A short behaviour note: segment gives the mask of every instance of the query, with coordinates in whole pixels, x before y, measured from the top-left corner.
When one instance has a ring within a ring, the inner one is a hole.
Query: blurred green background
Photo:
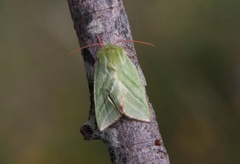
[[[235,164],[240,162],[240,23],[240,0],[201,0],[195,1],[185,0],[159,1],[127,0],[125,3],[134,39],[151,42],[158,47],[153,48],[142,45],[136,45],[139,61],[148,82],[147,91],[157,115],[161,133],[172,163],[183,164]],[[79,47],[66,0],[21,1],[1,0],[0,5],[0,132],[0,164],[42,164],[49,163],[56,164],[98,163],[111,164],[105,145],[98,141],[85,142],[78,130],[87,119],[89,107],[89,96],[86,77],[82,59],[80,55],[74,55],[65,59],[66,54]]]

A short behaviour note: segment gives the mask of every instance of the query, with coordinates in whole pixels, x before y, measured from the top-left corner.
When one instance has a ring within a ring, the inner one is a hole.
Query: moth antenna
[[[82,50],[82,49],[94,46],[100,46],[101,49],[103,46],[103,45],[99,36],[97,34],[97,38],[99,43],[92,44],[85,46],[79,48],[67,54],[67,56],[73,55],[75,53]]]
[[[115,43],[113,44],[124,42],[131,42],[143,44],[154,47],[156,47],[154,44],[150,43],[137,40],[120,40]]]
[[[99,36],[97,34],[97,38],[99,42],[99,43],[92,44],[85,46],[79,48],[67,54],[66,56],[68,56],[72,55],[77,52],[82,50],[83,49],[94,46],[100,46],[101,49],[103,47],[103,43],[102,45],[101,40]],[[143,44],[154,47],[156,47],[154,44],[150,43],[137,40],[120,40],[114,43],[115,44],[125,42],[131,42]]]
[[[92,44],[81,47],[67,54],[66,56],[68,56],[72,55],[77,52],[82,50],[83,49],[90,47],[97,46],[103,47],[102,46],[102,44],[100,43],[94,43],[96,44]]]

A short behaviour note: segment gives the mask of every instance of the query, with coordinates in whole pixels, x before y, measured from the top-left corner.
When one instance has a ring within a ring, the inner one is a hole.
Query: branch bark
[[[93,92],[94,64],[99,47],[90,47],[86,49],[83,49],[82,54],[84,60],[90,95],[90,102],[91,102],[88,121],[80,128],[85,140],[101,139],[105,143],[108,149],[112,163],[117,164],[125,164],[129,163],[134,164],[144,163],[149,164],[149,163],[156,164],[169,164],[169,159],[160,134],[154,111],[151,104],[149,103],[152,119],[151,123],[146,123],[129,119],[123,116],[119,121],[109,128],[102,132],[97,129],[94,108]],[[120,40],[132,40],[132,37],[128,20],[123,4],[122,0],[68,0],[70,10],[74,25],[80,45],[83,46],[95,43],[98,43],[97,36],[99,36],[104,44],[109,43],[113,43]],[[129,42],[124,42],[120,45],[124,48],[142,76],[143,81],[145,80],[137,60],[135,49],[133,44]]]

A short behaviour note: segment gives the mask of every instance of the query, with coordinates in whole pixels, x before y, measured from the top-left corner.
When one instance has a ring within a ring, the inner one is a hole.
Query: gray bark
[[[103,132],[98,131],[96,124],[94,109],[93,91],[94,65],[97,52],[100,48],[97,46],[91,47],[82,50],[82,55],[84,60],[90,95],[90,102],[91,102],[88,121],[81,127],[81,132],[86,140],[100,139],[105,143],[108,149],[112,163],[117,164],[169,164],[169,159],[160,134],[154,111],[151,104],[149,103],[152,119],[151,123],[146,123],[129,119],[125,117],[123,117],[117,122]],[[95,43],[98,43],[97,36],[100,36],[102,44],[113,43],[120,40],[131,40],[132,38],[127,16],[123,4],[122,0],[68,0],[70,10],[74,25],[80,45],[83,46]],[[139,73],[142,74],[142,80],[144,78],[137,60],[135,49],[133,43],[128,42],[117,44],[125,49],[131,59],[138,69]]]

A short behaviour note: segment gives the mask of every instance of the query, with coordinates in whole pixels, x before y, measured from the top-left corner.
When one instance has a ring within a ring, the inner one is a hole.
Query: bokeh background
[[[240,0],[182,0],[160,1],[128,0],[124,2],[128,15],[134,39],[142,40],[153,43],[158,47],[153,48],[142,45],[136,45],[139,61],[148,82],[147,91],[157,115],[161,133],[172,163],[183,164],[235,164],[240,162],[240,23]],[[56,164],[98,163],[111,164],[105,145],[99,141],[85,142],[78,130],[88,117],[89,103],[89,96],[85,71],[80,54],[65,58],[66,54],[79,47],[66,0],[17,1],[9,0],[1,0],[0,5],[0,156],[0,164],[44,164],[49,163]]]

